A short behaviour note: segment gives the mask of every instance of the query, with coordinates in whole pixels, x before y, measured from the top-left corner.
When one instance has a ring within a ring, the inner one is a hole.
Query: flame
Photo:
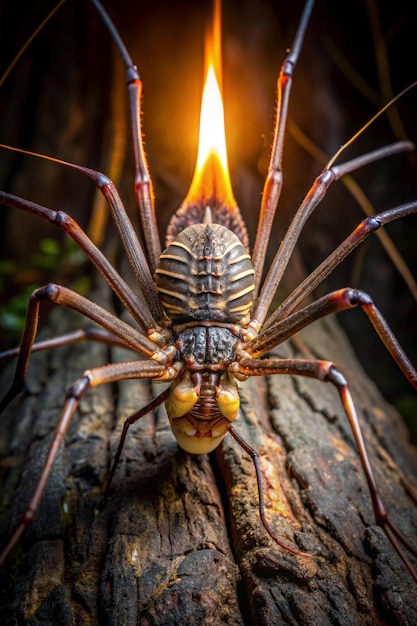
[[[212,37],[208,38],[206,45],[206,65],[207,69],[205,85],[203,92],[200,119],[199,142],[197,160],[194,175],[185,202],[191,204],[216,199],[232,209],[237,205],[233,195],[229,173],[226,146],[224,116],[222,96],[219,84],[220,68],[220,25],[219,10],[216,10]],[[216,9],[220,6],[216,3]]]

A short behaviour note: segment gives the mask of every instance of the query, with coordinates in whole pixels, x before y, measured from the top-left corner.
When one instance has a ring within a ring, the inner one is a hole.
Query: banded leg
[[[399,152],[413,149],[414,145],[410,142],[399,142],[366,154],[339,165],[324,169],[321,174],[317,177],[297,211],[276,253],[263,284],[253,316],[255,321],[262,325],[266,317],[274,296],[302,230],[307,220],[326,194],[331,184],[339,179],[344,175],[352,172],[363,166]],[[376,219],[384,214],[373,217]],[[387,222],[397,217],[392,217]]]
[[[357,413],[348,384],[343,376],[335,367],[332,362],[326,361],[294,359],[258,359],[244,358],[237,364],[236,371],[246,376],[261,375],[284,374],[309,377],[319,380],[332,383],[336,388],[339,394],[343,408],[348,419],[358,449],[361,462],[369,488],[376,523],[383,529],[387,537],[407,568],[413,578],[417,583],[417,572],[405,553],[403,548],[409,551],[413,556],[417,558],[417,549],[412,546],[404,535],[390,519],[379,492],[375,477],[365,444],[362,431]]]
[[[105,279],[124,306],[128,309],[132,316],[145,331],[159,330],[149,306],[143,299],[139,299],[110,263],[104,255],[93,243],[80,227],[76,221],[62,211],[55,211],[35,203],[4,192],[0,192],[0,200],[6,204],[43,218],[65,231],[79,246],[99,271]],[[71,164],[65,164],[76,169],[81,169]],[[118,213],[114,209],[113,214]]]
[[[155,357],[159,350],[158,346],[133,328],[98,305],[81,296],[72,290],[54,284],[50,284],[34,291],[29,301],[24,332],[22,338],[14,379],[11,387],[0,403],[0,413],[23,388],[29,360],[37,329],[40,303],[47,301],[62,305],[72,309],[84,315],[121,339],[123,343],[143,356],[148,358]],[[167,358],[160,353],[163,361]]]
[[[417,372],[405,353],[386,321],[374,304],[372,298],[363,291],[347,288],[326,295],[285,319],[270,326],[244,348],[254,357],[259,357],[315,321],[331,314],[354,308],[359,306],[366,314],[383,343],[407,379],[413,387],[417,389]]]
[[[56,158],[1,144],[0,147],[15,152],[32,156],[58,164],[74,170],[91,179],[102,194],[109,208],[131,267],[138,284],[153,315],[157,319],[161,318],[162,313],[157,294],[152,279],[152,275],[141,244],[138,238],[115,185],[108,177],[98,171]],[[64,228],[74,238],[70,229],[60,224],[58,220],[51,219],[48,215],[44,215],[53,223]],[[88,241],[90,250],[98,250],[83,232],[84,240]],[[14,200],[20,200],[27,205],[39,206],[11,195]],[[31,209],[20,206],[27,211]],[[146,314],[151,317],[149,309]],[[94,256],[89,257],[94,261]],[[88,255],[89,252],[83,248]],[[9,194],[5,194],[6,199]],[[65,216],[64,212],[60,215]]]
[[[255,284],[260,285],[272,225],[283,184],[282,159],[288,111],[288,106],[293,74],[299,55],[314,2],[306,2],[292,46],[283,63],[278,80],[277,110],[273,144],[267,177],[264,186],[257,233],[252,258],[255,271]],[[370,124],[368,123],[337,152],[317,179],[299,208],[273,261],[261,293],[256,312],[255,319],[261,323],[263,322],[299,235],[308,217],[323,197],[331,182],[373,160],[401,151],[415,149],[410,141],[399,142],[353,160],[339,166],[331,166],[340,153]],[[400,94],[396,98],[385,106],[372,120],[376,119]]]
[[[417,202],[414,201],[407,204],[396,207],[364,219],[340,245],[297,287],[266,321],[263,327],[267,327],[287,317],[343,260],[373,232],[395,220],[399,219],[417,212]]]
[[[82,377],[77,380],[67,391],[66,400],[50,444],[43,469],[33,495],[29,503],[26,511],[20,523],[0,555],[0,566],[4,562],[16,545],[27,527],[34,518],[37,511],[46,485],[62,442],[71,420],[81,399],[90,388],[106,383],[110,383],[125,379],[158,378],[165,374],[166,368],[154,361],[147,360],[113,364],[85,371]]]

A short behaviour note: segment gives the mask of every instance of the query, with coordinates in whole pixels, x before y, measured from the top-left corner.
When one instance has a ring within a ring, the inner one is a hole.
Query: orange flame
[[[234,198],[229,175],[226,147],[223,102],[219,84],[220,68],[220,3],[216,1],[215,5],[213,35],[206,40],[205,63],[207,69],[205,85],[203,92],[200,121],[198,156],[192,182],[185,200],[186,204],[192,204],[207,200],[216,199],[232,209],[238,204]]]

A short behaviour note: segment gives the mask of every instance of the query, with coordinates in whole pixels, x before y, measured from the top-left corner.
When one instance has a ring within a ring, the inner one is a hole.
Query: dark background
[[[108,154],[112,134],[111,93],[121,108],[120,120],[127,116],[124,88],[116,86],[121,67],[104,26],[88,2],[68,0],[25,53],[0,88],[0,142],[46,154],[108,172]],[[106,5],[140,71],[144,86],[143,105],[145,146],[155,189],[157,213],[162,233],[168,220],[186,194],[194,166],[203,75],[203,46],[205,22],[210,12],[210,2],[168,2],[146,3],[121,0]],[[234,191],[253,240],[263,182],[266,174],[274,120],[276,80],[285,49],[290,46],[303,3],[252,1],[223,3],[224,98],[229,159]],[[367,2],[338,3],[317,1],[295,76],[290,109],[291,118],[329,158],[382,104]],[[52,280],[85,287],[86,267],[68,250],[60,261],[53,255],[43,262],[38,249],[46,237],[62,238],[61,233],[39,219],[2,206],[0,215],[1,275],[1,342],[6,348],[17,343],[16,321],[4,312],[24,309],[28,289]],[[417,305],[375,237],[334,273],[320,293],[344,286],[356,286],[370,292],[415,364],[417,360],[416,323]],[[86,228],[95,192],[91,183],[79,174],[41,160],[0,150],[0,188],[56,209],[66,210]],[[336,184],[308,223],[300,243],[302,265],[310,271],[357,225],[364,215],[340,182]],[[363,314],[355,311],[339,315],[363,363],[386,397],[410,415],[416,413],[412,390],[391,360]],[[388,58],[392,89],[395,94],[417,78],[414,61],[417,8],[413,2],[400,1],[377,7]],[[416,158],[396,156],[360,170],[354,175],[378,212],[417,198]],[[284,159],[285,188],[270,246],[272,254],[292,214],[323,165],[310,157],[289,132]],[[3,1],[0,5],[0,76],[55,3],[39,2],[23,9],[17,2]],[[389,232],[416,277],[417,273],[417,219],[413,216],[389,226]],[[343,160],[396,140],[396,135],[385,115],[350,148]],[[397,106],[407,136],[416,142],[416,91],[407,94]],[[131,154],[129,138],[119,187],[129,212],[135,216]],[[355,86],[352,72],[342,72],[335,48],[362,78],[367,88],[374,91],[373,101]],[[111,227],[102,246],[115,257]],[[286,288],[297,281],[295,265],[285,281]]]

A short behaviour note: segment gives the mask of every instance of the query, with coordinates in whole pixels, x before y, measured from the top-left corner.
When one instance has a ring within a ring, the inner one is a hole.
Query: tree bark
[[[161,390],[160,386],[134,381],[93,389],[85,396],[73,421],[47,487],[37,516],[5,566],[1,591],[1,624],[119,624],[412,624],[417,622],[417,587],[380,528],[375,526],[369,495],[348,423],[333,386],[308,379],[279,376],[250,380],[242,385],[242,414],[235,428],[259,452],[270,523],[279,536],[312,554],[312,558],[295,556],[277,547],[265,531],[259,519],[253,463],[228,435],[216,454],[193,457],[181,451],[172,437],[164,409],[132,426],[107,500],[102,492],[124,419]],[[22,516],[39,472],[68,386],[85,370],[113,359],[132,358],[100,345],[84,344],[33,355],[25,395],[14,402],[1,421],[1,442],[8,464],[4,484],[2,538],[8,537]],[[365,376],[335,322],[328,319],[303,332],[303,342],[316,357],[334,359],[351,384],[380,491],[391,516],[412,543],[416,543],[417,511],[410,495],[417,464],[399,415],[384,402],[377,389]],[[60,332],[74,321],[60,310],[48,332]],[[299,354],[290,343],[280,348],[279,355]],[[1,377],[4,384],[12,376],[10,371]]]

